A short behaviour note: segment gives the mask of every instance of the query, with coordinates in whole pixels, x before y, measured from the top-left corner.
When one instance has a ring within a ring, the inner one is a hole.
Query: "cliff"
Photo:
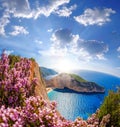
[[[36,96],[42,96],[45,100],[49,100],[48,99],[46,88],[46,85],[42,77],[42,75],[40,71],[40,69],[37,63],[33,61],[32,60],[31,69],[31,73],[30,80],[34,77],[38,78],[37,79],[37,85],[35,87],[34,93],[32,93]]]
[[[93,82],[89,82],[78,76],[74,74],[60,73],[62,74],[60,74],[57,76],[49,80],[46,80],[46,83],[47,87],[50,87],[64,89],[66,87],[77,92],[93,93],[103,93],[105,91],[104,88]]]

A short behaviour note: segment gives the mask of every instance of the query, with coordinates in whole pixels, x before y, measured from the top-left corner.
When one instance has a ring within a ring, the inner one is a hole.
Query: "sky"
[[[120,22],[120,1],[110,0],[90,0],[92,1],[84,0],[24,0],[0,0],[0,54],[5,49],[7,54],[12,54],[19,55],[23,57],[33,58],[37,61],[40,66],[57,69],[58,71],[62,71],[66,72],[77,69],[81,69],[98,71],[107,73],[115,75],[120,77]]]

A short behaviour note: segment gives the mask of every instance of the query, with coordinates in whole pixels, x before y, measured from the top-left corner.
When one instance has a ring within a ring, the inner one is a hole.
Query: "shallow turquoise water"
[[[77,118],[79,116],[85,119],[91,114],[95,112],[100,105],[101,105],[103,101],[105,96],[107,95],[109,90],[116,90],[116,87],[120,86],[120,78],[106,74],[97,72],[89,71],[77,71],[73,73],[79,74],[82,77],[89,81],[93,81],[102,86],[104,86],[105,90],[105,93],[103,94],[87,94],[75,93],[69,90],[64,89],[64,90],[60,92],[55,90],[50,92],[48,95],[50,100],[56,100],[58,104],[57,108],[58,110],[66,119],[73,120]]]

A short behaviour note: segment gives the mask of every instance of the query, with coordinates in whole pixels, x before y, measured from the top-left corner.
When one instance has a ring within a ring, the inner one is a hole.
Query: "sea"
[[[54,100],[57,102],[57,109],[61,114],[64,117],[69,120],[74,120],[78,117],[80,117],[84,119],[86,119],[92,114],[96,112],[96,111],[100,106],[103,102],[106,95],[107,97],[109,90],[117,91],[117,90],[120,86],[120,78],[115,76],[99,72],[85,70],[81,70],[79,71],[74,71],[75,74],[77,74],[82,77],[88,81],[91,81],[96,83],[104,87],[105,89],[105,93],[99,94],[101,93],[91,93],[93,94],[79,93],[73,92],[73,91],[66,88],[62,90],[56,89],[48,93],[48,96],[51,101]]]

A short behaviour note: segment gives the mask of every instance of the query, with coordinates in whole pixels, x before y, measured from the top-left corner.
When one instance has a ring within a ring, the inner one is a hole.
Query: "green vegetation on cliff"
[[[9,62],[11,68],[13,68],[15,64],[15,63],[20,61],[20,56],[12,55],[10,55],[8,56],[10,61]]]
[[[105,89],[101,86],[93,82],[90,82],[85,80],[79,76],[75,74],[62,73],[50,79],[44,81],[46,81],[46,86],[49,87],[57,88],[62,89],[67,88],[73,90],[77,92],[93,93],[104,93]]]
[[[110,91],[108,96],[104,98],[106,99],[104,101],[100,108],[100,111],[98,115],[100,119],[104,118],[102,117],[108,114],[110,114],[110,121],[108,125],[106,126],[109,127],[113,127],[111,126],[116,127],[120,127],[120,91],[116,92],[116,93],[112,91]]]
[[[68,74],[77,81],[80,82],[88,82],[86,80],[79,76],[75,74]]]

